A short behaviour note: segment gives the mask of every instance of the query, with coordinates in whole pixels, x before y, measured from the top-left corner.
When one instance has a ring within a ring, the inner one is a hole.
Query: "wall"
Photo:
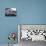
[[[20,24],[46,24],[46,0],[0,0],[0,44],[4,44],[9,42],[8,41],[7,37],[10,31],[11,32],[16,32],[17,34],[17,25]],[[15,17],[5,17],[4,13],[4,9],[8,7],[11,7],[9,8],[13,7],[17,8],[17,16]],[[17,43],[17,40],[16,41]]]

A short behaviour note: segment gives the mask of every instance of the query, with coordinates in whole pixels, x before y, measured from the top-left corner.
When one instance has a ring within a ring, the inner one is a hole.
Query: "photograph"
[[[5,8],[5,16],[16,16],[16,8]]]
[[[23,46],[27,44],[26,43],[30,45],[28,46],[30,46],[33,41],[33,43],[35,42],[39,43],[37,42],[46,42],[46,25],[37,25],[25,24],[22,24],[18,25],[18,32],[19,30],[18,34],[19,33],[18,37],[19,37],[20,46],[21,46],[22,43]]]

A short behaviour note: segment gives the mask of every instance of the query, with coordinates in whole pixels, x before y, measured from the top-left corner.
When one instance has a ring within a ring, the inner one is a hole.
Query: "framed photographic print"
[[[19,41],[23,40],[27,40],[36,41],[46,41],[46,25],[33,25],[29,24],[31,25],[27,24],[29,25],[25,24],[20,25],[22,24],[18,25],[18,32],[19,36],[17,37],[19,37]]]
[[[18,45],[23,46],[29,46],[33,45],[33,46],[36,45],[34,46],[38,45],[43,45],[43,43],[46,43],[46,25],[44,24],[19,24],[18,27],[18,41],[20,44]],[[34,43],[35,43],[36,44],[34,44]],[[40,44],[40,43],[41,43],[42,44]]]
[[[5,16],[16,16],[16,8],[5,8]]]

